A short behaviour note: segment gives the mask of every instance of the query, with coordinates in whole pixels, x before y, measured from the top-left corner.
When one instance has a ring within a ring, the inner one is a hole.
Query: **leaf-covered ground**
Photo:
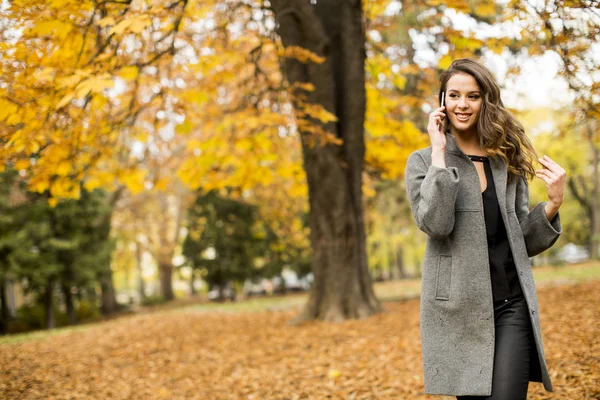
[[[297,310],[245,313],[161,312],[120,319],[39,340],[0,345],[0,399],[204,399],[439,399],[443,398],[423,394],[419,331],[418,299],[409,301],[384,304],[387,312],[362,321],[348,321],[340,324],[312,323],[299,326],[286,325]],[[555,393],[545,393],[540,384],[530,384],[530,399],[600,399],[600,280],[573,285],[541,288],[539,295],[547,357],[555,388]]]

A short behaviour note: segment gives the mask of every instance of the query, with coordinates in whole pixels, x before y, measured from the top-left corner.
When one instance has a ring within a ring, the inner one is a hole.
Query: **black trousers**
[[[529,314],[526,302],[523,296],[506,302],[502,301],[494,304],[495,326],[495,348],[492,387],[491,396],[458,396],[457,400],[526,400],[529,380],[530,360],[532,350],[535,346]]]

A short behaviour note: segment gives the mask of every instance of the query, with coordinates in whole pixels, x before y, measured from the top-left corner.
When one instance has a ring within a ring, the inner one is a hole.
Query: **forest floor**
[[[419,299],[384,302],[385,312],[364,320],[333,324],[314,322],[292,327],[288,323],[299,310],[298,304],[281,310],[259,311],[204,311],[195,307],[136,315],[104,322],[46,337],[16,342],[0,342],[0,399],[252,399],[257,400],[280,399],[451,399],[423,394],[419,330]],[[541,286],[538,292],[546,353],[555,391],[547,394],[539,383],[530,384],[529,399],[548,399],[567,400],[600,399],[600,279],[588,276],[583,280],[560,280]]]

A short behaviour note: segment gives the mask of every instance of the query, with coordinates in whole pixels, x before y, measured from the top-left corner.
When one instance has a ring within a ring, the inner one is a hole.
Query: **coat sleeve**
[[[458,191],[459,175],[456,167],[442,168],[431,165],[428,167],[420,153],[414,152],[408,159],[405,172],[405,179],[407,191],[413,216],[419,228],[430,236],[438,238],[445,238],[451,233],[454,227],[455,215],[455,205]]]
[[[529,210],[529,193],[527,180],[519,176],[517,186],[515,207],[517,215],[525,241],[527,252],[530,257],[537,255],[551,247],[557,240],[562,232],[560,217],[558,213],[550,222],[545,213],[546,202],[538,203],[533,209]]]

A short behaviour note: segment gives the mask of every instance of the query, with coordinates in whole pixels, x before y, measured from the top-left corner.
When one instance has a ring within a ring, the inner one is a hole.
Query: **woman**
[[[544,355],[535,287],[529,258],[551,247],[562,233],[558,209],[563,201],[566,172],[547,156],[538,159],[542,167],[536,171],[534,164],[536,154],[520,123],[507,111],[500,98],[500,90],[489,70],[479,63],[469,59],[458,59],[441,76],[440,107],[430,114],[428,130],[432,146],[412,153],[407,163],[405,178],[413,216],[420,229],[429,234],[423,270],[421,301],[421,329],[425,390],[429,394],[455,395],[459,399],[526,399],[529,380],[542,382],[548,391],[552,390]],[[544,181],[548,192],[548,200],[529,210],[528,180],[535,176]]]

